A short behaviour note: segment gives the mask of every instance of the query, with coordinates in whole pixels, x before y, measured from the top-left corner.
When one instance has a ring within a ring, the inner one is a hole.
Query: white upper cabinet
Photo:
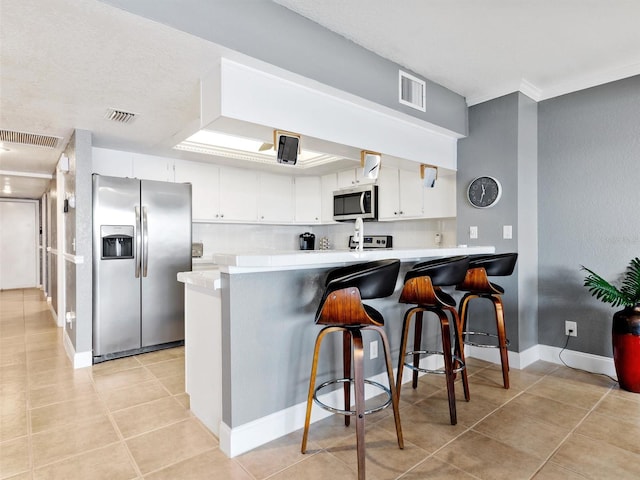
[[[375,183],[375,179],[363,178],[363,169],[360,167],[351,169],[344,171],[338,172],[337,177],[338,189],[343,188],[365,184],[370,184]]]
[[[224,167],[220,169],[220,187],[219,191],[220,195],[220,220],[242,222],[240,221],[253,222],[257,221],[257,202],[258,180],[257,174],[250,170]]]
[[[133,153],[133,177],[139,179],[174,182],[174,160],[169,158]]]
[[[212,164],[202,163],[180,160],[175,160],[175,181],[178,183],[192,183],[192,220],[198,222],[216,221],[220,220],[219,181],[219,167]]]
[[[333,197],[334,191],[338,189],[337,174],[328,174],[321,177],[321,219],[322,223],[336,223],[333,219],[334,210]]]
[[[294,219],[295,223],[315,224],[320,223],[322,216],[322,201],[324,200],[320,177],[294,177],[295,196],[295,217]]]
[[[94,147],[92,150],[92,172],[97,174],[124,178],[128,177],[133,178],[133,153]]]
[[[382,166],[378,178],[378,208],[380,220],[392,220],[418,218],[423,217],[423,187],[418,168],[414,171],[405,170]]]
[[[435,183],[435,188],[424,188],[424,216],[430,218],[456,217],[457,213],[456,196],[456,174],[450,174],[444,175],[440,173]]]
[[[273,223],[292,223],[294,220],[294,210],[293,187],[292,177],[288,176],[272,174],[262,172],[258,176],[259,189],[258,192],[258,220],[262,222]]]

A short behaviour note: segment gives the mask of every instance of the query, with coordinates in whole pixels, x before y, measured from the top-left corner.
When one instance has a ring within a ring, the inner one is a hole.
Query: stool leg
[[[395,385],[388,339],[384,330],[380,327],[374,326],[373,326],[363,328],[377,331],[380,335],[384,351],[386,365],[389,385],[391,393],[391,398],[398,443],[400,449],[404,449],[403,437],[401,427],[399,412],[399,392]]]
[[[364,439],[365,429],[365,419],[364,378],[363,363],[364,353],[362,337],[359,330],[352,331],[353,347],[354,381],[355,397],[355,412],[358,472],[358,480],[365,480],[365,443]]]
[[[306,416],[301,449],[301,453],[305,454],[307,443],[313,399],[319,354],[322,341],[325,335],[334,331],[344,330],[339,327],[324,327],[319,333],[316,339],[312,364],[307,401]]]
[[[469,390],[468,379],[464,349],[462,329],[462,325],[456,309],[452,307],[446,309],[449,310],[453,318],[455,331],[455,341],[454,352],[461,360],[464,367],[461,372],[464,393],[466,402],[470,400],[470,395]],[[460,366],[457,360],[453,368],[459,368]]]
[[[351,357],[352,353],[351,351],[352,345],[351,334],[347,329],[343,333],[343,378],[351,378]],[[350,410],[351,405],[350,398],[351,387],[349,382],[343,384],[344,394],[344,403],[345,405],[344,410]],[[347,427],[350,425],[350,415],[345,415],[344,422]]]
[[[497,331],[502,369],[504,389],[510,389],[509,376],[509,365],[506,332],[504,320],[504,311],[502,301],[499,296],[491,296],[491,298],[495,307]]]
[[[413,351],[415,352],[419,351],[421,346],[421,342],[423,319],[423,310],[418,310],[415,317],[414,334],[414,346]],[[415,390],[418,385],[418,371],[413,369],[412,386]],[[413,356],[413,363],[414,367],[419,367],[420,357],[420,353],[415,353]]]
[[[437,314],[440,320],[442,340],[445,375],[446,379],[451,423],[453,425],[457,425],[457,419],[455,399],[455,391],[453,369],[452,354],[449,321],[443,310],[435,309],[432,311]]]
[[[396,388],[399,399],[400,396],[401,388],[402,386],[403,372],[407,348],[408,334],[410,326],[410,322],[411,316],[418,309],[412,308],[405,312],[403,323],[403,328],[401,337],[401,341],[397,373],[397,379]]]

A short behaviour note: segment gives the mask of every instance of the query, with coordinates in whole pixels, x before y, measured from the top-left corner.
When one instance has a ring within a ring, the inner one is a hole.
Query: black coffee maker
[[[315,235],[312,233],[306,232],[299,235],[299,246],[300,250],[315,250]]]

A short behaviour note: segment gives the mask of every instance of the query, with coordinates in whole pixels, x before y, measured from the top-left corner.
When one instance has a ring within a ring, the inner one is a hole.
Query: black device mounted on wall
[[[277,159],[278,163],[294,165],[296,164],[297,160],[299,144],[299,137],[282,134],[278,134],[277,151]]]

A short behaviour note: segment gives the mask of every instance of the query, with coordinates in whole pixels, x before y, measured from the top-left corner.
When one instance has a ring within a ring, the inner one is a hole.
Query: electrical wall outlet
[[[477,239],[478,237],[478,227],[476,226],[470,226],[469,229],[469,238],[472,239]]]
[[[369,347],[370,355],[370,359],[374,359],[378,357],[378,341],[376,340],[370,342],[370,349]]]
[[[565,321],[565,335],[576,337],[577,337],[577,322],[571,321]]]

